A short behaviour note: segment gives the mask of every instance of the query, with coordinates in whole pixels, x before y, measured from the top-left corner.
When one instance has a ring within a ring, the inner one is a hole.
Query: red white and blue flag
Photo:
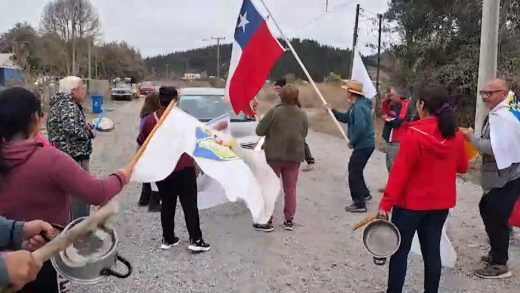
[[[285,51],[283,47],[272,34],[265,19],[258,11],[251,0],[244,0],[240,12],[235,30],[232,54],[229,71],[226,89],[227,95],[234,110],[237,114],[241,112],[251,116],[255,114],[251,108],[250,103],[255,97],[263,86],[271,70],[276,63],[283,55]]]

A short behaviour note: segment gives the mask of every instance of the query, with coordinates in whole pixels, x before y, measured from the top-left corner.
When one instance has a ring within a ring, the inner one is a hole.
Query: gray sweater
[[[23,222],[17,222],[10,220],[5,219],[5,218],[0,216],[0,250],[7,250],[20,249],[23,239]],[[4,259],[0,256],[0,286],[8,286],[10,283],[8,276],[7,269],[5,266]]]
[[[478,137],[474,135],[471,140],[471,143],[476,146],[478,150],[482,153],[482,163],[481,174],[482,172],[481,185],[485,194],[489,193],[493,189],[504,187],[507,183],[520,178],[520,164],[515,164],[503,170],[498,170],[490,139],[490,132],[489,119],[487,118],[484,126],[482,130],[482,135]]]
[[[305,156],[304,152],[305,138],[308,132],[308,118],[304,111],[295,106],[279,105],[272,109],[262,118],[257,127],[256,132],[258,136],[265,136],[265,141],[264,148],[267,160],[290,162],[303,162]]]

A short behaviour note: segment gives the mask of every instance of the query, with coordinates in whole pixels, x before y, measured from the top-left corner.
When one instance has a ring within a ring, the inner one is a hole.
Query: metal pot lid
[[[364,231],[363,239],[365,248],[374,256],[383,258],[388,257],[394,254],[400,246],[401,238],[400,234],[396,226],[391,223],[387,221],[383,220],[378,220],[369,224]]]
[[[115,233],[103,225],[96,230],[86,235],[78,240],[61,252],[59,256],[66,265],[70,267],[82,267],[90,263],[96,262],[108,255],[113,249],[116,244]],[[71,225],[69,228],[75,225]]]

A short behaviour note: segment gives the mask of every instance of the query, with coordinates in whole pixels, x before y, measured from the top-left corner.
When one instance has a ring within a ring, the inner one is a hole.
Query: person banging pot
[[[455,112],[449,101],[449,95],[443,87],[435,86],[421,90],[416,106],[420,120],[407,125],[405,131],[395,163],[391,171],[385,192],[380,204],[380,215],[387,217],[392,212],[391,222],[398,228],[401,235],[401,243],[399,248],[390,260],[387,293],[402,292],[406,274],[408,256],[414,235],[417,231],[425,266],[424,292],[429,293],[438,292],[441,269],[440,245],[442,229],[448,215],[449,210],[456,205],[456,183],[457,173],[466,173],[470,167],[464,148],[464,139],[462,134],[457,132],[457,122]]]

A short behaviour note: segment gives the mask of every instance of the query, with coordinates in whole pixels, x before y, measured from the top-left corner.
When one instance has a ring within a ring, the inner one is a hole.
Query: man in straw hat
[[[363,173],[367,163],[373,152],[375,147],[374,130],[372,118],[372,102],[363,96],[363,84],[357,81],[353,80],[341,87],[347,91],[347,102],[351,105],[349,110],[345,113],[333,109],[328,103],[325,107],[328,111],[330,109],[338,121],[347,124],[348,128],[347,135],[349,142],[348,147],[353,150],[348,166],[348,181],[353,203],[345,208],[346,211],[352,213],[364,213],[367,211],[366,202],[372,198],[365,182]]]

